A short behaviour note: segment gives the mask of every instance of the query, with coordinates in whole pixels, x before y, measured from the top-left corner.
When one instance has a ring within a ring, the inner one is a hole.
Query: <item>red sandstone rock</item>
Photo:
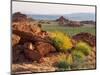
[[[56,50],[51,44],[42,42],[37,42],[36,44],[36,48],[42,56],[44,56],[49,53],[53,51],[57,51]]]
[[[73,39],[77,41],[81,40],[86,42],[92,46],[95,46],[96,44],[96,37],[89,33],[86,33],[82,32],[84,33],[80,33],[78,34],[73,36]]]
[[[32,43],[29,42],[27,43],[24,44],[25,51],[24,49],[25,55],[28,59],[35,61],[39,61],[42,57],[46,55],[50,52],[52,51],[56,51],[56,50],[51,44],[42,42],[36,42],[36,44],[34,44],[34,47]]]

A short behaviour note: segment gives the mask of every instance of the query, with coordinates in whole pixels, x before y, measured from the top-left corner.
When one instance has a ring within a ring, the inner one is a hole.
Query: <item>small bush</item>
[[[55,31],[57,32],[53,32],[51,36],[51,38],[55,46],[58,50],[62,52],[66,52],[67,50],[72,48],[73,47],[72,42],[70,37],[65,34],[61,32]]]
[[[75,49],[76,50],[83,52],[86,56],[87,55],[91,52],[92,48],[86,43],[81,41],[77,43]]]
[[[65,61],[61,61],[57,63],[57,67],[59,68],[68,69],[69,67],[69,66]]]
[[[73,57],[75,61],[80,61],[84,60],[85,56],[84,53],[83,53],[80,51],[74,50],[73,53]]]
[[[61,54],[60,54],[58,58],[58,62],[56,66],[59,68],[66,69],[68,70],[71,69],[71,66],[73,63],[72,55],[71,54],[67,55],[63,53]]]

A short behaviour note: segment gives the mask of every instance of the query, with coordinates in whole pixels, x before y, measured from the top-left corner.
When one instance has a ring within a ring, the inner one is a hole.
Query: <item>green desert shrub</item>
[[[75,61],[78,60],[76,61],[80,61],[84,60],[85,56],[84,53],[83,53],[80,51],[74,50],[73,53],[73,57]]]
[[[65,62],[67,61],[59,61],[56,66],[59,68],[66,69],[70,68],[69,67],[69,65]]]
[[[75,49],[76,51],[81,51],[82,53],[80,54],[85,53],[83,54],[87,55],[91,52],[92,48],[89,46],[90,45],[85,42],[80,41],[80,42],[77,43]],[[77,52],[77,53],[78,53],[79,52]]]
[[[59,60],[57,64],[57,67],[60,68],[67,69],[68,71],[73,63],[73,59],[71,54],[67,55],[63,53],[59,55],[58,60]]]
[[[75,49],[72,53],[73,59],[73,64],[71,65],[71,69],[75,70],[73,69],[79,69],[80,67],[83,63],[85,59],[85,54],[83,52],[76,50]]]
[[[62,52],[66,52],[67,50],[72,48],[73,46],[71,39],[69,36],[61,32],[57,31],[56,32],[52,32],[52,35],[50,36],[54,44],[57,49],[58,50]]]

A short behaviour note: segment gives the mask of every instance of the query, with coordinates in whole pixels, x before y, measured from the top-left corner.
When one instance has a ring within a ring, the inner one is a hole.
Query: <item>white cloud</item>
[[[85,13],[95,13],[95,7],[93,6],[84,6],[74,5],[70,5],[56,4],[51,4],[39,3],[35,3],[31,2],[33,3],[27,2],[19,2],[13,1],[12,4],[12,11],[14,12],[18,12],[19,11],[26,14],[62,14],[77,13],[82,13],[80,12]]]

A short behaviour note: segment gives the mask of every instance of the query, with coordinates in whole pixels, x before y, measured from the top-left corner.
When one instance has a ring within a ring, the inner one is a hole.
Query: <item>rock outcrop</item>
[[[40,42],[36,42],[35,46],[36,44],[36,47],[37,51],[38,50],[42,57],[43,56],[44,56],[50,52],[55,52],[56,50],[53,45],[49,44],[51,43]]]
[[[66,22],[70,21],[62,16],[60,18],[56,20],[57,22],[58,20],[59,24],[64,25],[66,24]]]
[[[22,61],[24,62],[28,60],[29,61],[38,61],[43,57],[49,53],[57,50],[53,47],[53,46],[51,41],[50,41],[48,37],[48,33],[47,32],[42,30],[41,27],[41,26],[38,22],[34,21],[27,21],[27,16],[23,14],[19,13],[15,13],[13,17],[14,17],[13,20],[14,20],[12,24],[12,42],[13,50],[12,48],[13,52],[12,50],[13,54],[12,52],[13,57],[12,55],[13,59],[13,62],[22,62]],[[23,19],[24,17],[24,21]],[[20,20],[21,18],[21,22]]]
[[[92,46],[96,46],[96,37],[89,33],[85,33],[84,32],[80,33],[76,35],[73,36],[73,39],[77,41],[78,41],[82,40],[86,42]]]
[[[26,15],[19,12],[17,12],[13,14],[12,17],[12,22],[17,22],[26,21],[27,20],[27,16]]]
[[[27,59],[28,58],[30,60],[38,61],[43,57],[49,53],[53,51],[57,51],[56,50],[51,44],[42,42],[37,42],[34,44],[33,44],[29,42],[24,44],[24,50],[25,48],[24,52]]]
[[[82,26],[80,22],[78,21],[72,21],[63,17],[62,15],[60,18],[55,21],[58,21],[60,25],[72,27],[77,27]]]

